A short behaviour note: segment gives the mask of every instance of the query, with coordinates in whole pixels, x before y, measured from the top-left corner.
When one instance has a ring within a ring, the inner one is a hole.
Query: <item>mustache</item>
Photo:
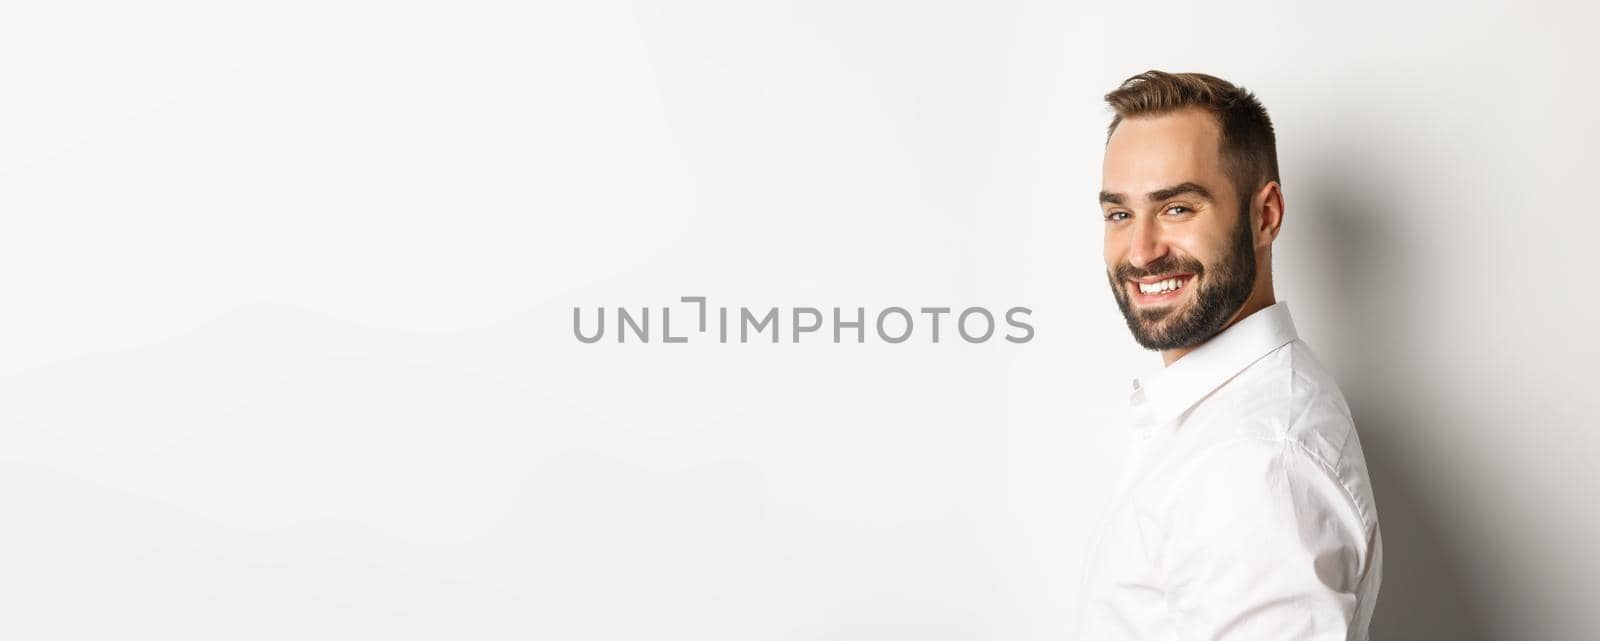
[[[1114,275],[1118,281],[1122,281],[1174,273],[1190,273],[1198,275],[1204,271],[1204,267],[1201,262],[1191,257],[1180,257],[1170,254],[1148,264],[1143,268],[1137,268],[1126,262],[1122,263],[1115,268]]]

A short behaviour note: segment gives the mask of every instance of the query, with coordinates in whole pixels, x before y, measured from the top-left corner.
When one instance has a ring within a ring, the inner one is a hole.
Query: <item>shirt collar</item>
[[[1265,355],[1298,338],[1286,302],[1280,301],[1241,319],[1170,365],[1153,374],[1134,379],[1130,403],[1133,409],[1135,427],[1149,427],[1165,423],[1180,416],[1216,389]]]

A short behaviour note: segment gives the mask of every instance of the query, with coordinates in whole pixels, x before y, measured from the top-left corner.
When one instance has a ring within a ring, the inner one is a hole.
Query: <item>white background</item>
[[[1125,448],[1128,380],[1160,363],[1130,340],[1104,280],[1097,192],[1106,112],[1101,95],[1147,68],[1217,73],[1258,93],[1277,124],[1288,217],[1275,255],[1280,298],[1345,387],[1373,471],[1387,552],[1375,639],[1581,639],[1600,633],[1595,359],[1596,154],[1594,9],[1570,4],[1266,3],[1070,6],[1064,3],[794,2],[317,2],[10,3],[0,12],[0,637],[8,639],[1061,639],[1071,627],[1083,554]],[[659,307],[696,294],[730,307],[1031,306],[1033,342],[855,344],[581,344],[571,335],[572,307]]]

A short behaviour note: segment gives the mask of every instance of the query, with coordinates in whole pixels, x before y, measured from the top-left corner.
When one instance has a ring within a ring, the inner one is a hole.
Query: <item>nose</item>
[[[1160,226],[1153,220],[1146,218],[1137,223],[1132,230],[1131,244],[1128,259],[1130,264],[1136,268],[1143,269],[1149,264],[1164,257],[1168,254],[1169,248],[1161,233]]]

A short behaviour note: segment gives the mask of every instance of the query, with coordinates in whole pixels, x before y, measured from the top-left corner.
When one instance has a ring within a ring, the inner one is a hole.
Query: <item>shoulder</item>
[[[1300,340],[1294,340],[1267,354],[1233,377],[1197,408],[1187,423],[1204,432],[1193,436],[1214,446],[1242,440],[1276,441],[1297,446],[1332,465],[1342,457],[1356,430],[1348,406],[1334,378],[1310,347]]]
[[[1360,548],[1376,528],[1376,515],[1364,475],[1352,475],[1295,442],[1283,439],[1241,438],[1217,444],[1185,462],[1155,507],[1154,520],[1165,534],[1183,534],[1175,539],[1167,536],[1168,543],[1204,547],[1220,545],[1223,539],[1264,542],[1270,532],[1293,538],[1309,537],[1314,531]]]
[[[1376,523],[1376,514],[1367,467],[1350,410],[1334,378],[1309,346],[1297,339],[1268,354],[1222,386],[1206,404],[1204,419],[1195,422],[1191,454],[1176,470],[1177,484],[1196,492],[1225,494],[1274,491],[1274,481],[1327,489],[1326,502],[1348,506],[1364,523]]]

